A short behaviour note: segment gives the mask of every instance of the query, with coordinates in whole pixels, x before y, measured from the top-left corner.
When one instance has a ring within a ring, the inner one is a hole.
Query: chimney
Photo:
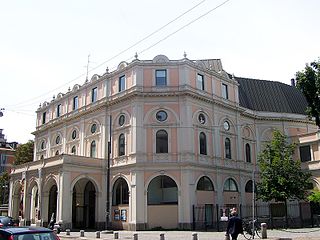
[[[295,79],[293,77],[291,80],[291,86],[295,87],[296,86],[295,81]]]

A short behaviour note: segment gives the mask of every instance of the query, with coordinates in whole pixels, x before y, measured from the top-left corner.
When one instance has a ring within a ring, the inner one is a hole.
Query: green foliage
[[[313,190],[312,190],[310,195],[308,196],[308,200],[311,202],[320,203],[320,191],[315,189]]]
[[[306,64],[306,66],[304,70],[300,72],[300,71],[296,73],[297,87],[297,88],[301,90],[304,95],[305,96],[308,103],[307,113],[310,117],[314,117],[317,125],[320,129],[320,73],[320,62],[318,59],[318,62],[314,61],[310,65]]]
[[[261,174],[260,173],[261,180],[258,184],[258,192],[257,190],[258,197],[264,201],[269,201],[273,200],[280,201],[284,201],[288,199],[306,199],[308,187],[310,183],[310,179],[311,173],[303,172],[300,165],[300,161],[293,160],[293,155],[295,147],[295,144],[288,144],[286,140],[286,136],[276,129],[273,134],[273,139],[269,142],[264,150],[258,155],[258,163],[260,168]]]
[[[19,165],[24,163],[33,161],[34,145],[34,141],[30,140],[28,142],[24,144],[20,144],[17,148],[15,154],[15,160],[14,165]]]
[[[9,196],[9,174],[6,172],[0,176],[0,205],[4,204],[8,204]]]

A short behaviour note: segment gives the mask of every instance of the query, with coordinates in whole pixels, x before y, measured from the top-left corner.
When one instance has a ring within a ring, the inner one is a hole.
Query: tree
[[[311,202],[320,203],[320,191],[316,189],[315,189],[313,190],[312,190],[310,195],[308,196],[308,200]]]
[[[296,73],[297,88],[300,89],[306,98],[307,102],[308,102],[307,113],[310,117],[314,117],[315,119],[316,124],[319,128],[320,130],[320,60],[317,61],[319,62],[315,61],[309,64],[311,65],[306,64],[306,66],[304,70]]]
[[[312,189],[310,196],[309,194],[308,199],[310,202],[311,209],[312,215],[315,214],[320,214],[320,191],[318,189],[314,189],[313,191]]]
[[[265,201],[269,201],[273,200],[277,201],[284,202],[285,210],[286,224],[288,227],[287,208],[287,199],[297,199],[299,200],[306,199],[311,181],[310,179],[311,175],[309,172],[304,172],[301,168],[301,162],[293,159],[295,144],[289,144],[287,141],[287,137],[279,131],[274,131],[272,140],[268,143],[263,151],[258,155],[258,162],[260,170],[260,176],[261,180],[257,185],[257,197]]]
[[[300,199],[298,200],[306,199],[310,183],[311,173],[302,171],[300,164],[302,162],[293,160],[293,155],[295,147],[295,144],[291,144],[287,143],[286,136],[279,131],[277,129],[273,134],[273,139],[267,144],[265,149],[259,154],[258,161],[261,173],[261,180],[258,184],[258,198],[267,201],[275,200],[284,202],[288,199]]]
[[[0,205],[4,204],[8,204],[9,196],[9,174],[6,172],[0,176]]]
[[[15,154],[15,160],[14,165],[19,165],[24,163],[33,161],[34,145],[34,141],[30,140],[28,142],[24,144],[20,144],[17,148]]]

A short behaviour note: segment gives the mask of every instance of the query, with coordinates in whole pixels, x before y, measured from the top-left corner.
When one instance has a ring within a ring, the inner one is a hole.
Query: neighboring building
[[[7,142],[5,138],[5,135],[2,133],[3,129],[0,129],[0,175],[4,174],[6,172],[10,173],[13,164],[15,159],[15,151],[17,147],[18,143],[16,142]],[[9,199],[8,196],[9,190],[7,191],[3,191],[3,195],[2,197],[3,201],[4,202],[0,204],[0,215],[8,215],[8,203]],[[4,189],[8,189],[8,186],[0,186]]]
[[[307,169],[312,173],[313,187],[319,189],[320,183],[320,131],[316,132],[312,132],[308,134],[302,134],[297,136],[298,149],[296,158],[300,159],[302,163],[302,167],[303,169]]]
[[[206,225],[210,227],[228,207],[250,204],[252,197],[252,172],[258,172],[257,163],[257,155],[263,148],[265,142],[271,139],[274,129],[278,129],[291,137],[303,134],[314,134],[318,128],[305,116],[306,101],[302,94],[295,88],[282,83],[234,77],[224,72],[220,59],[199,60],[195,61],[184,58],[180,60],[169,60],[165,55],[159,55],[151,60],[142,60],[136,59],[130,63],[121,62],[115,71],[93,76],[90,81],[81,86],[76,85],[66,93],[60,93],[50,103],[45,102],[38,108],[35,141],[34,161],[14,168],[11,175],[10,198],[10,215],[21,218],[22,224],[42,224],[46,226],[53,212],[64,228],[105,228],[107,195],[107,169],[108,143],[111,129],[111,167],[110,194],[112,228],[135,230],[151,229],[159,227],[170,228],[191,229],[197,214],[204,216]]]

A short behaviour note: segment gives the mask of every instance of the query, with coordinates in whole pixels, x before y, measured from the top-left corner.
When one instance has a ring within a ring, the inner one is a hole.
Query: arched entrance
[[[72,224],[73,228],[95,228],[96,222],[96,218],[95,214],[96,210],[96,190],[94,184],[90,180],[86,179],[80,179],[75,185],[73,189],[72,210]]]
[[[195,228],[197,229],[201,229],[214,228],[214,224],[216,217],[217,219],[216,212],[214,206],[215,197],[214,188],[213,184],[210,178],[206,176],[202,176],[198,181],[197,183],[196,190],[196,203],[197,203],[193,208],[193,218],[195,222]]]
[[[171,229],[178,228],[178,189],[177,185],[173,179],[168,176],[162,175],[156,177],[152,179],[148,186],[148,193],[147,197],[148,209],[147,207],[148,215],[148,228],[155,228],[160,227],[166,229]]]
[[[125,179],[121,177],[116,180],[116,181],[113,186],[112,197],[112,216],[113,221],[112,225],[114,229],[128,229],[128,224],[127,224],[129,216],[128,217],[129,211],[129,188],[127,183]]]
[[[49,198],[48,213],[48,223],[50,220],[53,213],[55,218],[57,217],[57,187],[58,186],[54,185],[50,188],[49,194]]]

